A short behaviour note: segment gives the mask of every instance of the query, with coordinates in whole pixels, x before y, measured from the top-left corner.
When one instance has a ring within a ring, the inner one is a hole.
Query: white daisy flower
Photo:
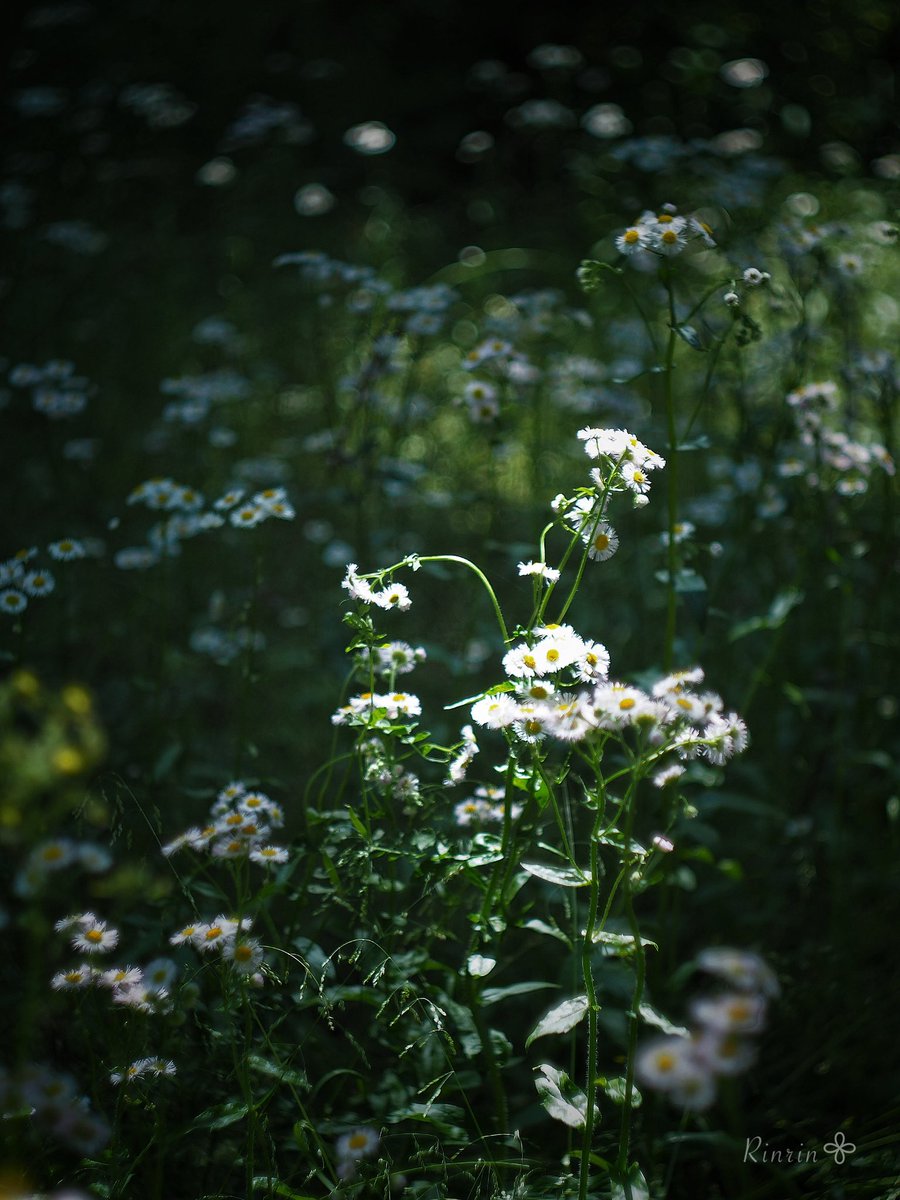
[[[274,845],[255,846],[250,852],[249,857],[251,861],[261,865],[278,865],[287,862],[289,857],[288,851],[282,847]]]
[[[80,931],[71,939],[72,947],[84,953],[105,953],[115,948],[118,943],[119,937],[118,930],[107,928],[106,922],[98,920],[90,923],[81,923]]]
[[[223,958],[230,962],[238,973],[244,975],[252,975],[263,961],[263,949],[260,943],[255,939],[236,938],[223,947]]]
[[[582,535],[588,547],[588,557],[595,561],[606,561],[614,555],[619,545],[619,539],[615,530],[606,522],[600,522],[594,530],[585,530]]]
[[[49,554],[57,561],[70,561],[86,557],[86,550],[83,543],[74,539],[62,539],[48,545],[47,549]]]
[[[370,1156],[376,1153],[380,1141],[380,1137],[377,1131],[370,1127],[360,1127],[343,1135],[337,1140],[335,1148],[338,1160],[355,1160]]]
[[[385,610],[396,609],[400,611],[407,611],[411,606],[411,601],[408,590],[403,584],[393,583],[372,594],[372,601],[376,606]]]
[[[700,1026],[722,1034],[759,1032],[764,1026],[767,1004],[765,997],[752,993],[744,992],[727,994],[714,997],[703,997],[695,1000],[691,1008],[692,1015]]]
[[[82,964],[76,967],[56,973],[51,980],[51,987],[55,990],[73,990],[88,986],[93,982],[94,974],[93,968],[88,964]]]
[[[518,706],[513,698],[507,693],[501,693],[496,695],[484,697],[473,705],[471,712],[472,720],[478,725],[492,729],[500,729],[511,725],[518,715]]]
[[[49,571],[33,571],[24,575],[20,585],[29,597],[38,597],[50,594],[55,588],[55,579]]]
[[[267,512],[263,507],[253,504],[244,504],[229,513],[229,521],[235,528],[251,528],[262,522],[267,517]]]
[[[650,236],[646,228],[639,226],[632,226],[616,237],[615,244],[618,251],[624,255],[632,255],[648,248],[651,243]]]
[[[27,606],[28,601],[24,593],[16,589],[8,588],[0,592],[0,610],[12,614],[16,614],[24,610]]]
[[[541,578],[546,584],[555,583],[560,579],[560,574],[559,570],[550,567],[543,561],[518,562],[518,572],[519,576],[531,576]]]

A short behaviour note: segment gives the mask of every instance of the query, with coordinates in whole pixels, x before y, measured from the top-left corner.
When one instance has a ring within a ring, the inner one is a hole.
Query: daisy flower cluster
[[[142,504],[151,510],[171,512],[175,514],[153,526],[147,534],[147,545],[123,548],[114,555],[114,563],[121,569],[145,569],[158,563],[162,558],[177,556],[181,551],[181,542],[202,533],[223,527],[227,519],[234,528],[253,528],[268,519],[293,520],[296,514],[283,487],[275,487],[261,490],[245,501],[243,489],[231,489],[205,509],[206,500],[201,493],[189,485],[182,485],[167,477],[157,477],[145,481],[135,487],[127,498],[127,505]]]
[[[341,299],[345,310],[353,316],[369,314],[379,309],[392,316],[399,333],[422,338],[439,334],[444,328],[451,309],[458,301],[458,294],[446,284],[438,284],[398,289],[382,278],[370,267],[349,264],[332,258],[320,250],[284,253],[274,260],[274,267],[295,267],[302,280],[316,291],[319,307],[331,308]]]
[[[0,1113],[9,1117],[29,1114],[37,1126],[59,1140],[79,1154],[93,1154],[102,1149],[109,1140],[111,1132],[106,1122],[92,1111],[89,1099],[79,1091],[77,1083],[70,1075],[54,1071],[41,1064],[30,1064],[11,1074],[0,1068]]]
[[[122,1070],[110,1073],[110,1082],[119,1086],[129,1084],[139,1078],[146,1076],[157,1078],[172,1078],[177,1074],[177,1068],[173,1061],[160,1058],[145,1057],[135,1060]]]
[[[718,1078],[736,1076],[752,1066],[755,1056],[754,1047],[748,1038],[764,1029],[769,1000],[778,996],[780,989],[775,975],[763,960],[751,952],[725,948],[711,948],[698,955],[698,966],[729,984],[732,990],[697,998],[691,1006],[692,1028],[646,1043],[637,1053],[636,1076],[642,1085],[663,1092],[674,1105],[691,1110],[705,1110],[715,1101]]]
[[[413,647],[405,641],[391,641],[378,646],[360,648],[357,654],[360,669],[364,674],[370,670],[378,675],[392,679],[397,675],[410,673],[420,663],[426,660],[426,651],[421,647]]]
[[[214,919],[208,922],[198,922],[190,923],[174,933],[168,940],[174,946],[189,945],[204,955],[216,951],[239,976],[250,977],[251,982],[261,984],[262,978],[258,971],[264,959],[263,947],[258,939],[248,936],[253,920],[249,917],[234,918],[219,913]]]
[[[175,397],[165,405],[162,416],[165,423],[196,426],[206,419],[214,403],[243,400],[250,396],[250,384],[241,374],[229,369],[225,369],[202,374],[163,379],[159,388],[164,395]]]
[[[39,366],[28,364],[17,364],[9,373],[8,380],[12,386],[30,390],[32,405],[35,411],[55,420],[79,415],[86,407],[92,388],[86,379],[75,374],[74,364],[68,361],[54,360]]]
[[[380,584],[382,573],[378,572],[362,576],[358,574],[357,563],[347,564],[345,577],[341,585],[349,594],[352,599],[387,611],[394,609],[404,612],[410,608],[412,602],[407,588],[402,583],[391,583],[375,588],[369,581],[375,578]]]
[[[233,781],[220,790],[210,809],[206,825],[189,828],[161,848],[166,858],[186,847],[198,853],[207,853],[216,859],[247,859],[262,866],[274,866],[286,862],[289,856],[286,849],[269,841],[272,831],[284,826],[284,815],[281,807],[262,791],[248,789],[243,781]]]
[[[616,493],[630,493],[634,507],[645,507],[649,502],[651,472],[665,466],[664,458],[644,445],[637,437],[626,430],[586,427],[577,432],[588,456],[598,464],[590,472],[592,487],[579,489],[573,498],[559,493],[551,503],[552,509],[570,531],[580,537],[585,545],[587,556],[593,561],[607,561],[619,547],[618,535],[606,516],[610,495]],[[539,574],[549,583],[556,582],[543,563],[520,564],[520,574]]]
[[[664,204],[659,212],[645,211],[615,239],[616,248],[622,255],[631,256],[646,253],[669,257],[680,254],[691,241],[699,241],[706,247],[716,246],[710,227],[696,217],[679,215],[674,204]]]
[[[72,947],[88,959],[57,973],[51,978],[51,987],[57,991],[77,991],[93,987],[108,990],[114,1004],[147,1013],[167,1013],[172,1011],[170,988],[177,974],[177,966],[169,959],[157,959],[143,968],[129,965],[105,967],[97,966],[97,955],[107,955],[119,945],[119,930],[110,927],[91,911],[65,917],[55,923],[57,933],[68,935]]]
[[[837,385],[832,380],[810,383],[787,394],[786,403],[792,414],[800,443],[796,451],[782,458],[777,469],[781,478],[802,477],[809,487],[819,490],[832,490],[843,496],[863,494],[867,489],[874,468],[893,476],[896,470],[894,460],[883,444],[869,440],[854,440],[844,429],[834,427],[842,422]]]
[[[26,609],[30,599],[42,599],[54,591],[56,584],[55,578],[51,571],[35,562],[39,554],[38,547],[27,547],[20,550],[0,564],[0,611],[14,616]],[[87,549],[83,543],[74,539],[65,538],[47,545],[46,550],[50,557],[59,562],[72,561],[86,557]]]
[[[505,788],[491,785],[480,785],[475,788],[472,796],[456,804],[453,811],[456,824],[460,826],[482,825],[490,823],[502,823],[506,815]],[[511,818],[516,821],[524,809],[522,804],[512,803],[510,811]]]
[[[554,625],[537,628],[531,638],[509,649],[502,662],[510,683],[480,698],[471,709],[472,720],[481,727],[505,731],[517,741],[536,744],[548,737],[571,743],[635,728],[655,750],[657,760],[671,750],[682,760],[701,756],[718,765],[744,750],[749,740],[746,726],[736,713],[723,713],[723,700],[715,693],[692,690],[704,680],[701,668],[677,672],[658,681],[649,693],[632,685],[608,679],[609,655],[603,644],[581,638],[570,625]],[[578,685],[591,682],[591,691]],[[672,781],[667,776],[658,786]]]
[[[15,881],[14,890],[18,896],[33,895],[43,886],[49,876],[58,871],[71,867],[78,867],[92,874],[100,874],[108,870],[112,863],[112,857],[105,848],[95,843],[74,841],[67,838],[56,838],[43,841],[33,847]]]
[[[386,721],[391,722],[421,715],[421,704],[418,697],[411,693],[397,692],[379,693],[365,692],[351,698],[347,704],[338,708],[331,718],[333,725],[347,725],[368,727]]]
[[[516,350],[511,341],[501,337],[492,337],[484,340],[467,352],[462,361],[462,368],[468,372],[480,372],[480,377],[472,379],[465,385],[461,399],[472,421],[477,424],[489,423],[498,417],[500,412],[500,390],[502,385],[510,383],[518,385],[533,383],[539,378],[540,372],[523,352]]]

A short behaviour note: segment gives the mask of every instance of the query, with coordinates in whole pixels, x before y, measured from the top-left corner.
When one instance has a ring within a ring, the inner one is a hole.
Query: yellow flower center
[[[632,245],[636,243],[640,240],[640,232],[636,229],[632,228],[627,230],[624,235],[624,240],[627,244]]]
[[[604,533],[600,533],[595,536],[593,543],[595,549],[600,552],[606,550],[610,544],[610,539],[608,535]]]
[[[560,654],[558,650],[550,648],[547,652],[546,658],[548,662],[556,662],[560,658]]]
[[[526,667],[530,669],[534,669],[536,665],[536,661],[533,655],[528,654],[523,656],[523,663]]]
[[[94,944],[102,943],[103,935],[102,930],[94,929],[90,929],[85,934],[85,939]]]
[[[661,1072],[667,1073],[674,1069],[676,1065],[676,1059],[671,1053],[663,1052],[657,1055],[656,1063],[657,1069]]]
[[[634,698],[630,697],[624,697],[619,703],[620,710],[629,710],[635,706],[636,702]]]
[[[661,239],[666,245],[671,245],[676,243],[678,239],[678,235],[676,231],[669,229],[662,232]]]

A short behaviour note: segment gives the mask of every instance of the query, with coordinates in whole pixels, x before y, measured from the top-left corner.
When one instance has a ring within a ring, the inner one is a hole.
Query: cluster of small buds
[[[378,675],[392,678],[397,675],[410,673],[420,663],[426,660],[426,651],[421,647],[413,647],[405,641],[391,641],[379,646],[361,648],[358,652],[359,669],[364,673],[371,670]]]
[[[362,1159],[374,1156],[377,1152],[380,1142],[380,1135],[374,1128],[365,1126],[353,1129],[339,1137],[335,1145],[336,1171],[338,1178],[343,1181],[352,1179],[356,1173],[357,1163]]]
[[[672,1103],[686,1109],[700,1111],[709,1107],[715,1099],[718,1079],[740,1074],[751,1066],[756,1054],[746,1036],[761,1032],[765,1024],[768,1000],[777,996],[780,990],[776,977],[764,961],[751,952],[722,948],[713,948],[700,953],[697,962],[700,968],[730,984],[734,990],[697,998],[690,1009],[694,1027],[649,1042],[639,1050],[636,1061],[636,1077],[642,1085],[663,1092]]]
[[[52,419],[67,418],[81,413],[86,407],[92,387],[87,380],[76,375],[72,362],[55,360],[39,366],[28,364],[19,364],[10,371],[8,378],[11,386],[30,389],[33,409]]]
[[[26,609],[30,599],[40,599],[53,592],[56,585],[55,576],[47,569],[36,565],[34,561],[39,552],[37,547],[28,547],[20,550],[0,564],[0,612],[15,616]],[[72,561],[86,557],[87,549],[83,543],[74,539],[62,539],[48,545],[46,549],[51,558],[58,562]]]
[[[263,792],[249,789],[242,781],[233,781],[220,790],[210,810],[206,825],[190,828],[162,847],[162,853],[167,857],[186,847],[198,853],[207,853],[218,859],[247,859],[262,866],[274,866],[286,862],[289,856],[287,850],[268,841],[273,829],[281,828],[284,824],[283,810]]]
[[[479,747],[472,726],[468,724],[461,728],[461,746],[455,757],[450,761],[445,786],[452,786],[462,782],[465,778],[469,767],[479,752]]]
[[[407,718],[421,715],[421,704],[417,696],[406,692],[379,693],[365,692],[354,697],[345,705],[338,708],[331,718],[333,725],[348,725],[368,727],[376,727],[385,721],[392,722],[402,718]]]
[[[454,817],[457,825],[462,826],[481,825],[491,823],[502,823],[506,815],[505,788],[487,785],[480,785],[474,789],[474,795],[454,805]],[[523,811],[522,804],[513,803],[510,808],[511,820],[517,820]]]
[[[218,952],[237,974],[249,978],[251,982],[259,983],[259,969],[265,955],[261,943],[247,934],[253,925],[250,917],[232,918],[220,913],[212,921],[191,923],[174,933],[169,940],[173,946],[189,945],[203,954]]]
[[[365,763],[364,777],[367,783],[378,790],[386,797],[404,804],[414,804],[420,798],[420,780],[414,773],[409,771],[400,763],[391,763],[388,759],[383,745],[376,737],[363,744],[362,752]]]
[[[346,574],[341,586],[347,591],[352,599],[386,610],[407,611],[412,604],[407,587],[399,583],[390,583],[376,590],[368,580],[375,578],[380,579],[380,573],[364,576],[358,574],[357,564],[349,563],[346,568]]]
[[[84,1155],[97,1153],[109,1142],[110,1128],[103,1119],[91,1111],[89,1098],[79,1093],[78,1085],[72,1077],[37,1064],[30,1064],[12,1074],[0,1069],[0,1113],[12,1117],[28,1114],[44,1130],[77,1153]]]
[[[168,959],[158,959],[143,968],[130,966],[98,967],[93,960],[94,955],[107,954],[118,946],[119,931],[110,928],[92,912],[68,916],[55,923],[55,930],[60,933],[69,934],[73,948],[89,956],[89,960],[55,974],[50,985],[56,991],[75,991],[93,987],[109,990],[113,1003],[147,1013],[166,1013],[172,1009],[169,989],[177,973],[176,965]]]
[[[127,1085],[142,1077],[171,1078],[177,1074],[177,1068],[173,1061],[160,1058],[147,1057],[135,1060],[122,1070],[110,1073],[110,1082],[118,1086]]]
[[[853,439],[843,428],[834,428],[828,421],[838,422],[841,418],[837,385],[832,381],[822,381],[803,386],[788,394],[786,402],[793,415],[800,444],[797,450],[782,457],[777,469],[782,478],[802,477],[808,486],[820,490],[833,490],[840,495],[849,496],[865,493],[873,469],[877,468],[892,476],[895,472],[895,463],[884,445],[873,440]]]
[[[678,255],[693,241],[699,241],[706,247],[716,246],[710,227],[695,217],[678,215],[674,205],[666,204],[660,212],[646,211],[629,227],[615,239],[616,248],[622,255],[631,256],[646,253],[667,257]]]

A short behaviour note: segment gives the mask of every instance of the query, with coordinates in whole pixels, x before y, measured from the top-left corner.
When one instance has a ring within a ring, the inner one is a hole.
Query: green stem
[[[663,658],[664,670],[668,672],[672,670],[676,625],[677,603],[676,580],[677,555],[675,536],[677,520],[678,464],[678,441],[675,417],[673,379],[674,360],[677,334],[674,295],[670,277],[667,270],[665,280],[668,296],[669,318],[669,333],[665,358],[665,403],[668,434],[667,487],[668,538],[667,553],[667,616]]]
[[[590,839],[590,893],[588,917],[582,941],[581,958],[582,973],[587,1001],[588,1032],[585,1121],[580,1162],[579,1185],[579,1200],[587,1200],[590,1175],[590,1158],[595,1120],[598,1040],[598,1015],[599,1009],[592,972],[592,961],[593,938],[596,927],[599,908],[600,868],[598,839],[604,814],[604,804],[599,800]]]
[[[635,1062],[639,1022],[639,1011],[643,995],[646,971],[646,959],[640,935],[640,928],[633,907],[633,863],[626,861],[627,868],[623,880],[624,907],[633,941],[635,966],[635,980],[629,1020],[625,1084],[617,1161],[617,1170],[623,1183],[626,1200],[633,1200],[628,1168],[634,1087]],[[625,856],[629,855],[634,818],[636,786],[639,780],[635,779],[630,790],[625,831]]]

